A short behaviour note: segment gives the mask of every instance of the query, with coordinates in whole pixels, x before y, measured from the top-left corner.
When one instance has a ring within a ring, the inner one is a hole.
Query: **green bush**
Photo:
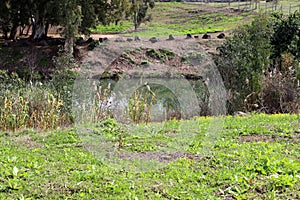
[[[229,99],[228,100],[228,111],[231,113],[237,110],[244,110],[244,101],[249,94],[258,93],[261,87],[261,82],[263,73],[268,67],[270,62],[269,58],[272,51],[272,47],[270,44],[270,39],[272,34],[271,21],[270,17],[263,15],[261,15],[254,20],[250,25],[243,26],[233,31],[232,37],[228,38],[225,42],[219,49],[220,54],[214,58],[224,81],[225,86],[228,90]]]
[[[285,16],[281,14],[274,14],[273,17],[273,26],[274,32],[271,39],[271,43],[273,47],[273,52],[272,59],[274,60],[274,64],[281,64],[281,60],[282,54],[288,53],[288,52],[292,54],[295,58],[299,60],[300,58],[300,50],[299,52],[300,46],[300,15],[299,11],[294,13],[289,15],[290,16]]]
[[[259,109],[268,112],[299,112],[299,86],[300,32],[300,14],[296,12],[287,16],[278,14],[266,15],[261,15],[253,20],[250,25],[243,26],[233,31],[233,33],[219,49],[219,54],[215,56],[215,60],[223,79],[228,92],[228,109],[229,113],[239,110],[243,110],[250,111]]]

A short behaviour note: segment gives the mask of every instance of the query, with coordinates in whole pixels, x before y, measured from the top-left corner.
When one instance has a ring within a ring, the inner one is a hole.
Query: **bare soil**
[[[200,156],[197,154],[191,154],[180,152],[164,152],[166,153],[158,152],[123,152],[119,157],[124,160],[134,160],[136,159],[141,160],[154,161],[158,161],[162,163],[168,163],[176,160],[182,158],[194,160],[200,159]]]
[[[294,134],[290,134],[290,136],[286,136],[268,135],[244,135],[239,138],[239,141],[242,142],[279,142],[283,141],[293,143],[299,143],[300,141],[300,133],[292,133]]]
[[[150,42],[149,39],[143,39],[140,41],[134,41],[130,42],[126,41],[122,42],[110,41],[102,43],[92,51],[88,51],[86,56],[82,60],[83,66],[87,66],[93,76],[100,76],[107,71],[111,74],[126,74],[132,76],[148,75],[152,77],[157,77],[171,75],[182,75],[191,78],[199,78],[203,69],[210,65],[214,65],[210,56],[199,42],[198,39],[187,39],[185,37],[176,37],[175,40],[168,40],[165,38],[158,38],[158,41],[154,43]]]

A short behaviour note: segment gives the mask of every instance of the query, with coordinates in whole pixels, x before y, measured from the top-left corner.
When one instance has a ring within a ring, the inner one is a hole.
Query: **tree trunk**
[[[15,24],[14,24],[10,32],[10,36],[9,39],[15,41],[16,41],[17,31],[18,26]]]
[[[47,37],[50,25],[49,22],[46,22],[44,34],[44,37]]]
[[[4,32],[3,35],[4,35],[4,39],[7,40],[8,38],[8,32]]]
[[[135,11],[133,18],[134,16],[134,26],[136,32],[138,28],[137,16],[137,13]]]
[[[74,38],[66,38],[64,48],[65,50],[69,55],[73,55],[74,51],[73,47],[74,49]]]
[[[41,17],[40,17],[38,12],[36,12],[35,16],[33,16],[31,17],[32,27],[32,33],[30,37],[34,40],[37,40],[42,38],[43,36],[44,38],[45,32],[45,26],[44,19]]]
[[[41,39],[41,38],[45,36],[45,31],[44,24],[41,22],[38,23],[32,26],[32,35],[31,37],[35,40]]]
[[[8,37],[9,29],[4,28],[6,29],[4,29],[3,27],[3,31],[4,39],[6,40],[10,39]]]

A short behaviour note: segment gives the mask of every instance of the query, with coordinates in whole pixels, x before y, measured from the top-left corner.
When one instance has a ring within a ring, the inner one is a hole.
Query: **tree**
[[[140,26],[143,21],[147,20],[146,16],[149,6],[152,9],[155,5],[154,0],[132,0],[132,5],[131,9],[132,11],[133,19],[135,30],[137,30],[139,26]]]
[[[229,113],[239,110],[248,109],[247,104],[251,103],[259,105],[269,112],[285,112],[299,109],[300,90],[299,86],[300,78],[300,69],[299,65],[300,61],[300,14],[298,12],[285,16],[279,14],[274,14],[270,16],[261,16],[254,19],[250,25],[240,27],[234,31],[231,37],[227,38],[223,45],[219,49],[219,54],[214,58],[222,76],[229,95],[228,102],[228,109]],[[252,102],[249,102],[250,98]]]
[[[105,16],[101,15],[108,7],[102,5],[105,5],[102,0],[63,0],[59,1],[51,0],[25,0],[21,1],[15,0],[5,0],[3,4],[0,4],[0,28],[4,34],[4,36],[7,40],[9,34],[10,39],[16,40],[17,30],[20,25],[32,25],[31,39],[38,40],[47,36],[50,25],[59,25],[63,27],[63,31],[61,32],[72,45],[71,39],[80,33],[89,34],[89,28],[95,25],[96,23],[105,21]]]
[[[271,43],[274,47],[272,58],[274,60],[273,65],[281,65],[281,60],[282,54],[289,53],[291,53],[299,62],[300,56],[300,13],[298,12],[294,12],[296,13],[291,14],[287,17],[281,14],[274,14],[273,16],[274,20],[273,25],[274,29],[274,33],[271,39]]]
[[[261,87],[261,81],[263,73],[269,66],[272,47],[270,44],[270,39],[272,32],[271,21],[269,17],[263,15],[258,17],[249,25],[240,27],[233,32],[232,37],[228,38],[222,46],[218,48],[220,53],[215,59],[225,84],[225,86],[228,90],[229,97],[228,102],[228,109],[229,113],[238,110],[244,110],[244,100],[251,95],[257,95]]]
[[[10,17],[11,19],[10,12],[10,1],[7,0],[0,4],[0,30],[2,30],[3,34],[5,39],[8,39],[8,36],[10,29],[11,22]]]
[[[38,0],[34,1],[33,1],[31,5],[30,16],[32,24],[32,32],[31,37],[34,39],[39,39],[47,36],[47,34],[50,23],[53,23],[53,18],[54,18],[53,14],[54,10],[54,1],[44,0],[36,1]]]
[[[125,18],[129,17],[131,13],[130,10],[130,1],[128,0],[111,0],[109,5],[110,9],[109,7],[110,14],[109,17],[110,17],[109,21],[115,23],[115,25],[118,25],[118,22]]]
[[[17,29],[21,22],[21,16],[23,16],[24,11],[20,9],[22,9],[24,5],[23,2],[21,3],[16,0],[9,0],[11,1],[7,1],[7,3],[9,10],[6,14],[8,14],[7,18],[7,22],[10,34],[9,39],[14,40],[16,40]]]
[[[132,5],[130,0],[62,0],[58,1],[54,0],[25,0],[21,1],[17,0],[4,0],[4,3],[0,3],[0,28],[4,34],[5,39],[9,34],[10,39],[16,40],[18,27],[26,25],[32,25],[32,32],[30,37],[34,40],[38,40],[47,37],[48,30],[51,24],[52,25],[62,26],[62,34],[66,39],[66,50],[71,53],[75,37],[80,34],[88,34],[90,33],[89,29],[99,23],[106,24],[113,22],[118,23],[123,17],[129,17],[132,13],[134,16],[135,29],[146,19],[146,13],[149,7],[154,8],[154,0],[132,0]]]
[[[81,6],[77,4],[76,5],[76,0],[67,0],[63,2],[61,2],[60,9],[61,7],[60,13],[62,18],[61,19],[61,23],[60,23],[64,28],[63,35],[64,35],[66,39],[65,44],[65,49],[71,56],[73,53],[74,39],[79,32],[79,28],[81,24],[82,18],[82,13]]]

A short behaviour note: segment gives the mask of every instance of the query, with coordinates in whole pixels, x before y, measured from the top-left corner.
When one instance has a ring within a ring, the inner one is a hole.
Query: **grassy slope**
[[[260,1],[260,3],[259,3],[254,11],[257,12],[267,12],[269,13],[276,10],[277,11],[283,12],[285,14],[289,14],[289,12],[300,11],[299,4],[300,6],[300,2],[297,0],[279,0],[277,4],[278,5],[271,3],[273,2]],[[255,8],[255,4],[253,3],[250,9],[249,2],[232,2],[229,6],[228,3],[212,3],[209,5],[216,7],[222,7],[224,6],[236,9],[240,8],[241,9],[245,9],[250,10]],[[276,9],[275,7],[276,5]]]
[[[204,136],[211,119],[202,117],[189,121],[171,121],[165,124],[158,124],[142,125],[130,132],[123,144],[126,151],[144,152],[157,150],[168,144],[175,142],[177,137],[196,134],[195,138],[188,144],[182,145],[181,151],[189,154],[191,158],[180,158],[159,169],[142,172],[132,172],[126,167],[122,170],[109,167],[93,156],[83,148],[82,140],[78,136],[75,129],[60,130],[47,132],[24,131],[19,133],[0,133],[0,199],[22,199],[26,198],[35,199],[39,198],[48,199],[64,199],[68,197],[74,199],[193,199],[213,199],[233,197],[243,199],[255,198],[260,199],[276,199],[300,198],[300,163],[299,159],[300,149],[299,141],[300,121],[299,115],[255,115],[250,118],[234,117],[227,116],[224,121],[223,129],[211,152],[205,156],[200,153],[196,158],[194,154],[202,151]],[[97,133],[97,126],[92,132]],[[164,126],[163,132],[159,127]]]
[[[268,13],[272,12],[272,3],[268,3],[266,8],[266,1],[260,1],[259,8],[252,10],[254,12],[238,12],[237,9],[249,9],[248,7],[244,8],[245,3],[232,2],[229,7],[228,3],[195,3],[191,4],[176,2],[165,2],[163,3],[157,2],[154,9],[147,11],[152,17],[152,21],[144,23],[136,34],[135,32],[125,35],[138,35],[142,37],[167,36],[170,34],[177,35],[184,35],[188,33],[195,34],[200,34],[210,32],[231,30],[240,25],[249,22],[254,15],[254,13],[265,12],[268,7]],[[114,33],[125,32],[133,29],[133,25],[131,21],[124,21],[119,25],[99,26],[91,31],[95,33]],[[281,11],[285,14],[296,11],[296,10],[300,11],[300,4],[298,0],[280,0],[276,8],[277,11]],[[253,4],[250,10],[254,8]]]
[[[142,37],[164,36],[168,36],[169,34],[178,35],[184,35],[188,33],[195,34],[205,33],[210,32],[231,30],[238,25],[244,23],[244,20],[252,17],[251,13],[232,12],[228,10],[215,8],[208,5],[193,4],[179,3],[174,2],[162,3],[157,2],[155,8],[148,12],[152,17],[152,21],[147,22],[140,27],[140,31],[136,33],[126,34],[127,35],[138,35]],[[123,21],[121,25],[117,26],[112,25],[107,27],[100,26],[96,29],[91,31],[101,33],[114,33],[120,31],[126,31],[130,26],[131,22],[127,21]],[[133,27],[131,24],[131,30]]]

